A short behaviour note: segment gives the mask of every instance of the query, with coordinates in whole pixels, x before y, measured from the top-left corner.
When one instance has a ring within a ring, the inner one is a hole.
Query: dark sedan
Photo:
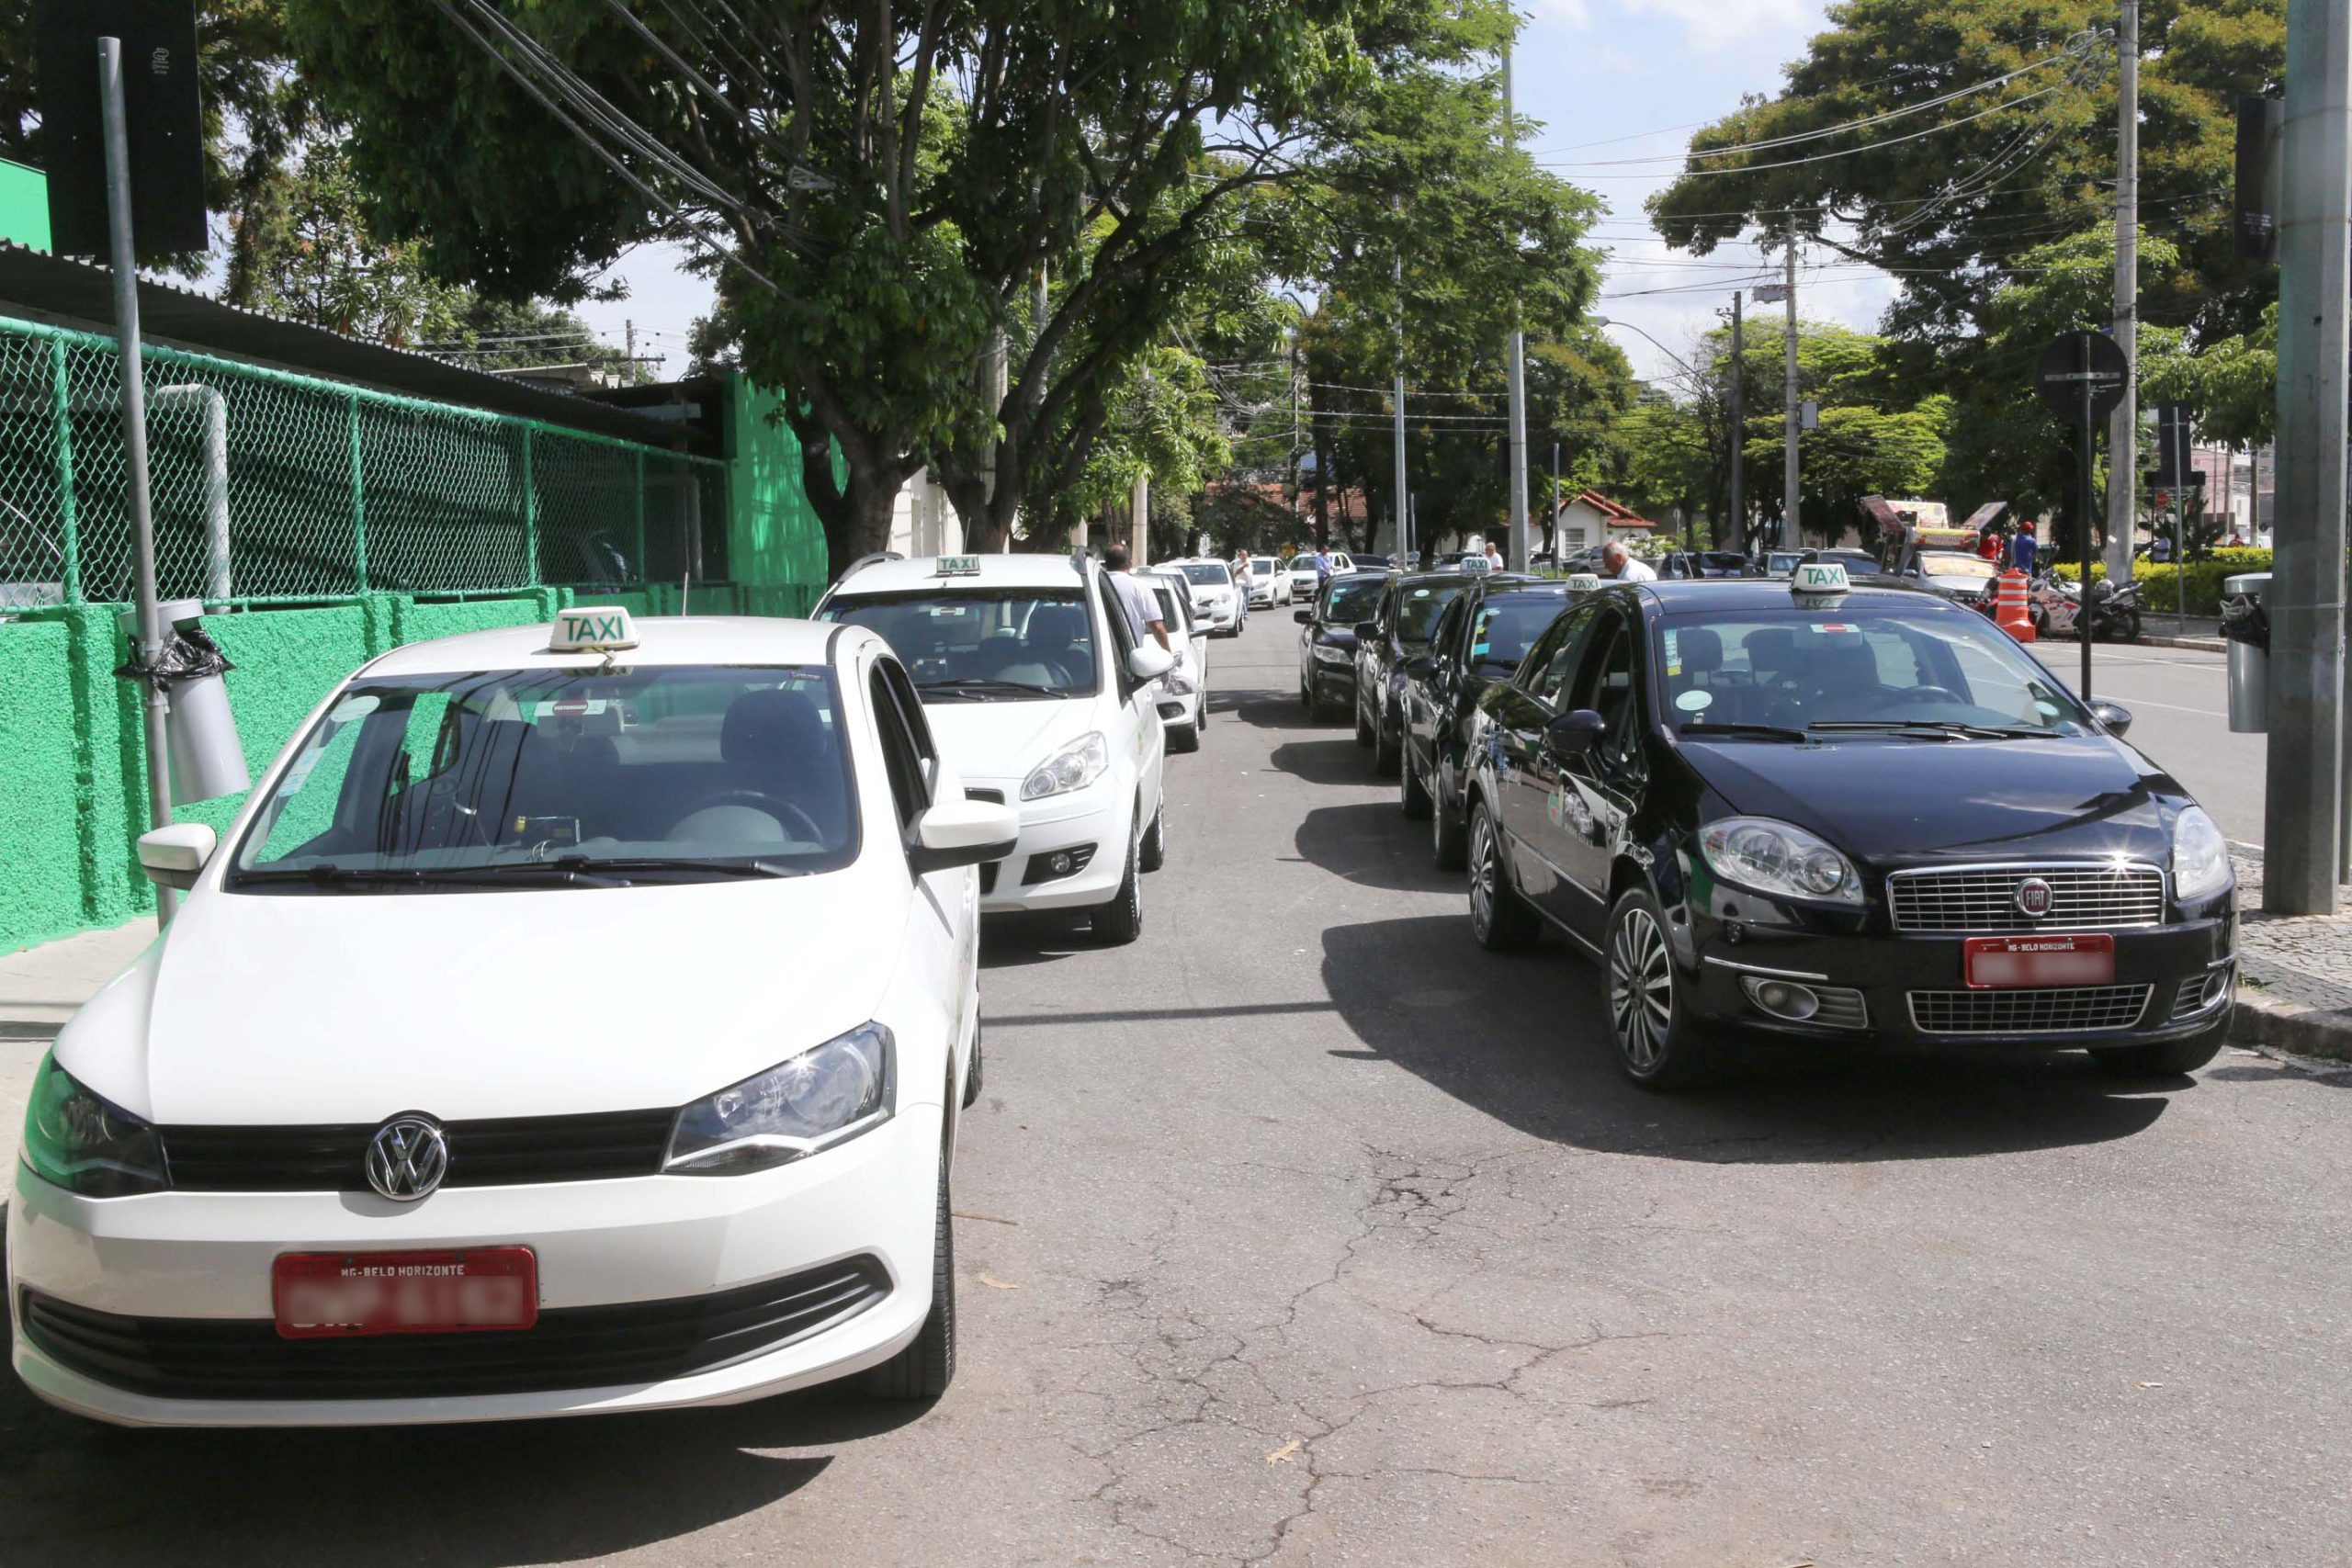
[[[1405,661],[1428,649],[1432,630],[1442,611],[1467,587],[1469,580],[1456,571],[1391,576],[1375,612],[1357,631],[1356,728],[1358,744],[1374,749],[1376,772],[1385,777],[1398,771],[1403,741],[1403,698],[1406,682]]]
[[[1887,582],[1815,597],[1775,582],[1700,582],[1616,587],[1587,597],[1546,632],[1513,677],[1491,692],[1471,782],[1473,932],[1490,948],[1523,945],[1547,922],[1603,960],[1613,1037],[1623,1070],[1642,1085],[1669,1088],[1702,1073],[1713,1043],[1733,1035],[1818,1048],[1871,1042],[2086,1051],[2104,1066],[2132,1074],[2180,1074],[2211,1060],[2228,1029],[2235,952],[2233,874],[2221,832],[2176,782],[2120,739],[2131,716],[2112,704],[2081,705],[2054,676],[1981,616],[1932,594]]]
[[[1401,804],[1406,818],[1431,819],[1433,858],[1439,869],[1460,870],[1464,863],[1467,819],[1464,812],[1465,772],[1480,697],[1491,682],[1509,678],[1531,645],[1564,607],[1571,591],[1566,583],[1499,574],[1462,579],[1464,589],[1440,615],[1428,650],[1405,661],[1407,682],[1401,703],[1405,745],[1401,763]]]
[[[1356,627],[1372,615],[1389,576],[1381,570],[1335,574],[1325,584],[1311,606],[1296,610],[1294,617],[1300,624],[1299,687],[1301,701],[1311,717],[1352,708],[1355,695]]]

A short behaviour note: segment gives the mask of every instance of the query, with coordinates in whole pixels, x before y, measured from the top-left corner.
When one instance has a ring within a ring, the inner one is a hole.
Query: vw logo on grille
[[[2019,884],[2015,894],[2015,904],[2019,912],[2030,919],[2039,919],[2048,914],[2053,899],[2052,889],[2047,882],[2038,877],[2029,877]]]
[[[412,1114],[393,1118],[376,1132],[368,1148],[364,1168],[370,1185],[379,1194],[396,1201],[414,1201],[435,1191],[447,1174],[448,1147],[442,1129],[429,1118]]]

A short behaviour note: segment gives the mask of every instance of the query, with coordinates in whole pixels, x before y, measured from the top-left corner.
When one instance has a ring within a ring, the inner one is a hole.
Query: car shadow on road
[[[1294,840],[1302,858],[1357,886],[1401,891],[1466,894],[1465,874],[1439,872],[1434,866],[1427,832],[1400,836],[1399,828],[1426,827],[1406,822],[1395,799],[1313,808],[1302,820]]]
[[[1059,962],[1097,945],[1083,914],[1015,914],[991,915],[982,921],[979,961],[982,970],[1023,967]]]
[[[847,1445],[915,1420],[927,1406],[869,1401],[825,1388],[732,1407],[532,1423],[300,1431],[116,1429],[43,1406],[14,1375],[0,1375],[0,1560],[14,1568],[138,1562],[244,1564],[331,1560],[343,1564],[431,1562],[469,1568],[584,1560],[661,1544],[772,1506],[823,1473],[833,1455],[762,1451]]]
[[[2108,1077],[2080,1055],[1971,1056],[1960,1052],[1804,1055],[1797,1050],[1741,1052],[1725,1081],[1707,1090],[1669,1097],[1645,1093],[1622,1078],[1612,1060],[1599,967],[1551,935],[1536,953],[1504,958],[1476,948],[1462,914],[1334,926],[1325,932],[1324,977],[1330,996],[1364,1045],[1363,1059],[1389,1061],[1525,1134],[1577,1148],[1716,1163],[1797,1163],[1953,1158],[2093,1144],[2132,1136],[2156,1122],[2182,1078],[2135,1084]]]
[[[1289,773],[1313,784],[1375,784],[1381,783],[1373,771],[1371,751],[1355,744],[1351,732],[1339,732],[1327,739],[1291,740],[1274,747],[1269,757],[1272,770]]]

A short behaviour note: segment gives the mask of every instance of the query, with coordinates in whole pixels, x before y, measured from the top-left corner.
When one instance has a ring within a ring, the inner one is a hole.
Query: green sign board
[[[46,177],[40,170],[0,158],[0,240],[45,252],[51,248]]]

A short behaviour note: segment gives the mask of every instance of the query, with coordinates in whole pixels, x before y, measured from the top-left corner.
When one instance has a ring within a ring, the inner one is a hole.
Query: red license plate
[[[528,1329],[537,1320],[536,1255],[526,1247],[494,1247],[462,1250],[284,1254],[273,1261],[273,1291],[277,1334],[288,1338]]]
[[[2107,933],[2044,936],[1985,937],[1967,939],[1964,945],[1966,984],[1973,988],[2104,986],[2114,979],[2114,938]]]

